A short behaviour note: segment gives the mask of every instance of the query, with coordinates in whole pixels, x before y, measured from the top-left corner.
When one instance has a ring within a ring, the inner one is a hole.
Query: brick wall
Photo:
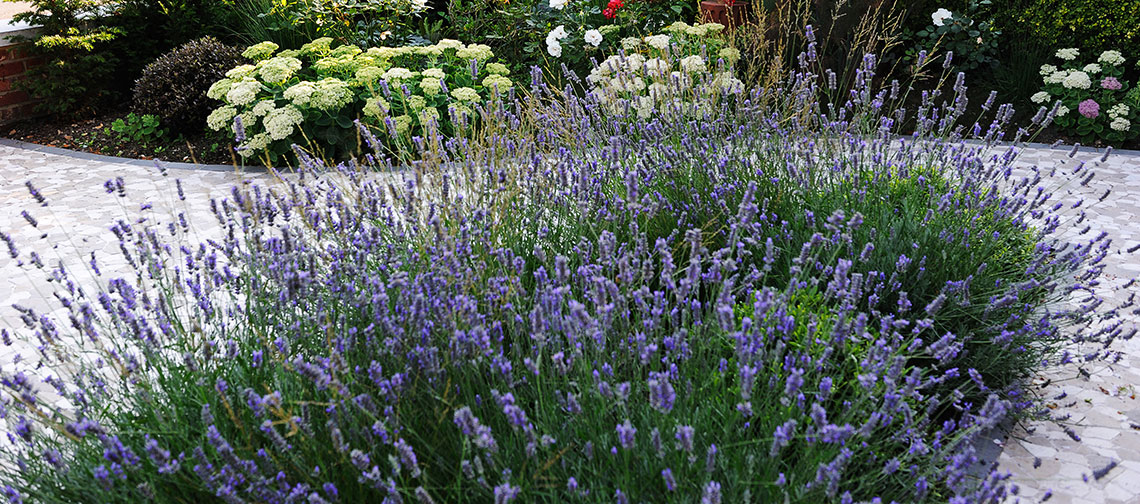
[[[17,43],[13,44],[0,39],[0,125],[33,116],[36,101],[28,95],[25,91],[17,89],[16,82],[23,78],[26,71],[30,68],[44,63],[43,59],[32,55],[27,52],[27,43]]]

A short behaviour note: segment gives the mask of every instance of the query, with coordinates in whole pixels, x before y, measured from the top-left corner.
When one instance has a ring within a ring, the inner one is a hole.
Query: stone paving
[[[209,209],[208,198],[227,195],[232,185],[246,181],[272,185],[274,179],[265,173],[238,173],[234,171],[170,168],[165,176],[149,162],[130,161],[38,148],[9,141],[0,141],[0,229],[11,234],[24,251],[37,250],[48,264],[63,263],[81,271],[95,250],[105,279],[111,271],[127,268],[118,251],[118,240],[107,230],[118,218],[134,223],[140,216],[166,223],[183,211],[193,224],[195,243],[217,231],[218,223]],[[1033,385],[1044,397],[1066,396],[1052,401],[1060,412],[1072,413],[1065,422],[1034,422],[1014,427],[1009,434],[993,441],[997,449],[991,450],[1002,468],[1012,472],[1021,492],[1009,502],[1100,503],[1140,503],[1140,400],[1140,338],[1116,343],[1125,356],[1117,364],[1088,364],[1082,373],[1071,367],[1045,370]],[[1038,146],[1026,149],[1020,158],[1021,166],[1073,166],[1080,160],[1096,165],[1097,176],[1087,188],[1074,183],[1059,190],[1094,201],[1107,187],[1114,190],[1108,199],[1087,211],[1094,228],[1108,231],[1114,238],[1113,254],[1109,256],[1103,288],[1112,287],[1140,274],[1139,254],[1126,255],[1122,251],[1140,243],[1140,152],[1115,154],[1100,164],[1100,153],[1084,150],[1069,158],[1069,149]],[[41,277],[19,268],[4,250],[0,258],[0,327],[21,327],[18,314],[9,306],[14,303],[51,312],[51,289]],[[0,348],[0,371],[11,372],[15,362],[35,355],[34,344],[16,340],[12,346]],[[122,176],[126,189],[126,197],[108,194],[103,183]],[[41,208],[30,197],[24,183],[30,179],[50,204]],[[20,213],[26,209],[38,222],[38,228],[31,228]],[[1112,461],[1119,465],[1098,479],[1094,474]],[[178,200],[174,179],[181,180],[187,200]],[[1063,430],[1067,426],[1083,441],[1078,443]],[[153,207],[139,210],[144,203]]]

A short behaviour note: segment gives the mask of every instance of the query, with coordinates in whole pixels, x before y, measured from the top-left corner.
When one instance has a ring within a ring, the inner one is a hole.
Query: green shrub
[[[161,118],[163,122],[188,132],[202,131],[205,119],[213,108],[213,103],[205,94],[211,85],[224,77],[226,71],[246,61],[242,56],[239,49],[226,45],[211,37],[206,37],[186,44],[152,62],[144,69],[142,77],[135,83],[132,110],[139,114],[152,114]]]
[[[1132,61],[1140,55],[1140,24],[1136,23],[1140,16],[1140,0],[1015,0],[998,3],[994,8],[994,20],[1000,29],[1012,36],[1032,38],[1038,44],[1054,48],[1077,47],[1089,53],[1115,49],[1120,51]]]

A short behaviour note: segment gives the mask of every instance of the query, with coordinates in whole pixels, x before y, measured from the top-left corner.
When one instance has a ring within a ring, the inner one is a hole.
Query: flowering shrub
[[[252,32],[265,31],[261,35],[271,35],[283,41],[298,38],[309,40],[328,36],[341,43],[366,46],[379,45],[386,42],[405,42],[411,31],[411,27],[429,8],[427,0],[279,0],[270,3],[267,11],[257,12]]]
[[[940,8],[931,14],[931,25],[914,33],[915,47],[908,51],[908,56],[914,60],[920,51],[939,51],[953,54],[952,63],[960,70],[967,71],[992,64],[996,61],[995,57],[1001,32],[995,29],[991,21],[985,19],[982,10],[990,5],[990,0],[971,0],[964,8],[957,11]],[[909,32],[903,36],[909,37]]]
[[[251,46],[242,54],[256,63],[233,68],[206,93],[209,97],[226,103],[208,116],[208,127],[217,131],[239,124],[243,131],[239,151],[245,158],[265,152],[272,159],[292,150],[292,145],[310,146],[309,140],[317,140],[324,156],[341,157],[357,148],[356,120],[379,131],[382,137],[398,142],[417,136],[453,133],[473,118],[480,104],[509,92],[514,85],[505,66],[494,61],[494,54],[488,46],[445,39],[431,46],[362,49],[350,45],[334,46],[331,38],[321,38],[303,46],[300,50],[281,50],[271,41]]]
[[[1031,99],[1034,103],[1055,104],[1055,122],[1062,132],[1075,136],[1088,143],[1096,139],[1117,143],[1134,138],[1140,133],[1140,128],[1133,127],[1139,111],[1136,102],[1127,98],[1131,85],[1123,79],[1125,59],[1119,51],[1103,51],[1095,62],[1084,63],[1080,59],[1080,51],[1075,48],[1065,48],[1056,51],[1056,57],[1064,62],[1059,67],[1049,64],[1043,65],[1040,70],[1045,86],[1043,90],[1033,95]]]
[[[543,46],[534,48],[556,61],[568,63],[571,68],[584,69],[589,60],[603,54],[615,54],[621,47],[619,41],[626,37],[638,37],[654,33],[687,11],[681,6],[669,1],[633,0],[607,0],[601,9],[599,2],[594,0],[543,0],[532,24],[549,27]]]
[[[1059,213],[1077,207],[1054,199],[1047,172],[1021,178],[1012,174],[1013,153],[1003,156],[928,132],[954,129],[961,111],[923,102],[914,115],[923,131],[900,144],[886,117],[851,119],[878,106],[854,104],[796,121],[784,108],[715,107],[700,121],[661,116],[616,124],[596,97],[561,97],[536,75],[528,94],[511,98],[488,118],[516,125],[517,137],[442,141],[407,172],[375,174],[346,163],[324,177],[288,178],[275,189],[241,186],[213,205],[223,232],[197,247],[164,245],[190,240],[189,224],[126,219],[112,227],[136,272],[100,285],[76,287],[77,274],[62,266],[50,272],[71,327],[21,306],[33,337],[47,340],[31,371],[3,375],[3,412],[8,421],[6,498],[54,502],[500,502],[996,502],[1013,494],[999,470],[975,477],[977,435],[1032,404],[1020,387],[1034,365],[1057,356],[1064,326],[1117,315],[1093,290],[1112,242],[1104,232],[1072,244],[1060,238],[1084,225]],[[788,92],[787,103],[817,99],[819,74],[794,75],[784,90],[754,90],[748,103],[782,103],[759,95]],[[1101,354],[1104,340],[1126,335],[1117,330],[1078,334]],[[71,340],[95,356],[87,361],[56,351]],[[852,96],[884,96],[866,75]],[[1007,124],[1009,107],[987,108],[996,130]],[[13,260],[39,262],[2,234]],[[107,182],[110,198],[127,193],[122,180]],[[36,202],[51,203],[28,183]],[[1058,304],[1073,292],[1081,303]]]
[[[628,104],[639,120],[656,113],[677,114],[708,113],[712,107],[723,105],[722,100],[744,93],[744,85],[733,73],[733,66],[740,56],[739,50],[725,46],[723,39],[717,36],[725,27],[716,23],[690,25],[683,22],[676,22],[665,28],[664,33],[641,38],[631,37],[621,40],[623,53],[611,56],[593,68],[586,78],[593,94],[612,113],[622,112]]]

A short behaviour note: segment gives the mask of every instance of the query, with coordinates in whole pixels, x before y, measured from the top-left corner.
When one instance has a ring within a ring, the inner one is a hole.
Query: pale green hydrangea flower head
[[[1119,51],[1113,50],[1103,51],[1098,58],[1098,62],[1104,64],[1109,64],[1115,66],[1120,66],[1124,64],[1126,60]]]
[[[276,54],[279,57],[298,58],[302,53],[299,50],[291,49],[286,50],[282,50]]]
[[[444,48],[437,45],[426,46],[416,47],[414,50],[414,54],[423,56],[434,57],[438,57],[442,55],[444,51]]]
[[[245,58],[256,61],[269,58],[279,49],[279,45],[270,41],[266,41],[249,46],[242,54]]]
[[[417,78],[418,73],[402,67],[392,67],[385,72],[382,76],[383,79],[391,83],[398,83],[402,81]]]
[[[408,108],[414,111],[422,110],[426,105],[426,101],[424,97],[419,95],[413,95],[406,97],[405,102]]]
[[[362,53],[361,49],[355,45],[342,45],[333,49],[329,52],[328,56],[332,57],[353,56]]]
[[[418,112],[418,117],[421,125],[426,125],[434,121],[438,121],[440,114],[438,109],[434,107],[426,107],[419,111]]]
[[[737,48],[727,47],[721,49],[718,53],[718,57],[731,64],[733,64],[740,60],[741,56],[741,53]]]
[[[691,27],[689,24],[682,21],[676,21],[663,29],[662,31],[670,33],[683,33]]]
[[[641,38],[635,37],[624,37],[620,42],[622,48],[626,51],[631,51],[635,50],[641,46],[642,42]]]
[[[325,74],[331,73],[342,74],[348,74],[354,72],[359,66],[358,61],[351,55],[342,55],[336,56],[330,55],[319,59],[313,63],[313,68],[319,72]]]
[[[449,39],[441,39],[436,45],[444,49],[460,49],[464,47],[463,43],[457,40]]]
[[[256,152],[261,151],[267,148],[271,140],[267,133],[259,133],[250,137],[249,137],[245,143],[241,145],[242,148],[238,151],[241,156],[247,158],[253,156]]]
[[[358,84],[365,84],[374,83],[383,77],[384,70],[378,67],[372,66],[367,66],[362,68],[357,69],[355,73],[355,79]]]
[[[258,102],[251,110],[254,115],[259,116],[264,116],[275,109],[276,105],[275,101],[271,99],[267,99]]]
[[[664,50],[669,44],[670,36],[665,34],[661,34],[657,35],[653,35],[645,37],[644,40],[649,46],[659,50]]]

